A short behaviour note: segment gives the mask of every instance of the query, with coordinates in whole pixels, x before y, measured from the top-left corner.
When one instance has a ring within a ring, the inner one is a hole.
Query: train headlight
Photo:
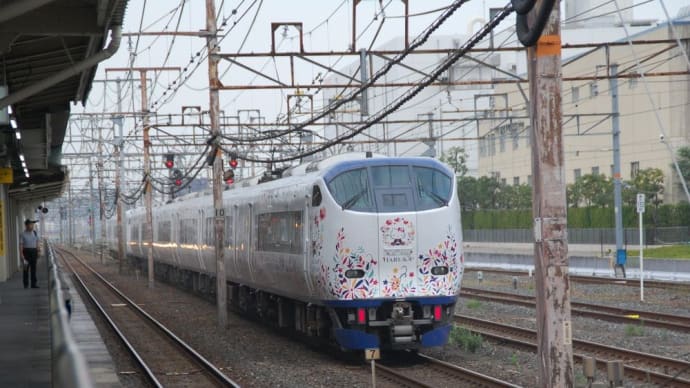
[[[350,269],[345,272],[345,276],[348,278],[363,278],[365,273],[364,270],[358,269]]]
[[[434,266],[436,267],[432,267],[431,271],[432,275],[441,276],[439,275],[444,275],[448,274],[449,270],[447,266]]]

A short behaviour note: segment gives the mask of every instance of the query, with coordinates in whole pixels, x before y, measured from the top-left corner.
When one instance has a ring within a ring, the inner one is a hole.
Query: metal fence
[[[463,230],[463,237],[465,241],[484,242],[527,243],[535,242],[532,229],[498,229],[492,230],[486,229],[484,230]],[[674,243],[690,243],[690,227],[659,227],[657,228],[645,228],[643,235],[644,245],[652,245]],[[592,228],[584,229],[570,228],[567,230],[568,236],[568,242],[575,244],[615,244],[615,228]],[[627,245],[639,245],[639,230],[636,228],[626,228],[624,231],[624,243]]]
[[[49,275],[50,319],[52,342],[51,348],[52,356],[52,386],[60,388],[65,387],[93,387],[85,359],[74,340],[69,322],[69,316],[70,296],[68,290],[61,279],[61,273],[56,263],[52,245],[46,241],[44,243]]]

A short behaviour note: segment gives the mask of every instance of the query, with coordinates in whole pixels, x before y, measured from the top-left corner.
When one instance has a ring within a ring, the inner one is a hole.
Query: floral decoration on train
[[[321,207],[318,214],[314,216],[313,221],[314,227],[311,228],[311,240],[312,260],[320,260],[322,250],[323,246],[323,227],[322,223],[326,216],[326,209],[323,207]]]
[[[452,295],[456,293],[460,285],[460,267],[463,260],[462,254],[459,258],[458,253],[457,239],[449,226],[448,231],[444,240],[418,257],[420,262],[418,267],[420,291],[424,294],[443,295]],[[445,265],[448,269],[448,273],[444,275],[434,275],[431,271],[433,267],[439,267]]]
[[[408,246],[413,243],[415,236],[415,231],[413,223],[404,217],[396,217],[385,220],[383,224],[380,228],[382,235],[384,245],[389,246]]]
[[[392,269],[392,277],[382,280],[382,296],[394,297],[401,296],[407,296],[416,293],[417,289],[414,285],[414,271],[408,271],[407,266],[401,266],[400,268],[396,267]]]
[[[345,235],[344,228],[341,227],[337,235],[335,250],[336,252],[332,258],[332,266],[321,264],[321,277],[319,282],[322,289],[325,287],[332,295],[340,299],[358,299],[374,297],[378,292],[379,283],[375,276],[375,269],[378,263],[376,259],[370,254],[365,252],[362,246],[354,249],[345,246]],[[360,278],[348,278],[345,275],[348,270],[363,270],[364,276]]]

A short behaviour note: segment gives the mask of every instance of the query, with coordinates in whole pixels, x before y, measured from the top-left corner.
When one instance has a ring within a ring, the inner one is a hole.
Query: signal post
[[[143,146],[144,166],[144,189],[146,213],[146,219],[144,227],[144,235],[142,239],[147,246],[148,288],[154,288],[153,243],[152,192],[150,158],[150,150],[151,144],[149,132],[150,132],[148,98],[146,76],[148,71],[158,72],[159,71],[180,71],[180,67],[135,67],[131,68],[112,68],[106,69],[106,72],[139,72],[141,85],[141,103],[143,119],[143,138],[144,142]]]

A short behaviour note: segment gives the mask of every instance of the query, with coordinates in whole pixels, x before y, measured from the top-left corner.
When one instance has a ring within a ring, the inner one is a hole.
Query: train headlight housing
[[[365,270],[357,269],[350,269],[346,271],[345,272],[345,277],[350,278],[360,278],[364,277],[365,272],[363,271]]]
[[[431,268],[431,274],[437,276],[444,275],[448,274],[449,270],[450,269],[446,266],[436,266]]]

